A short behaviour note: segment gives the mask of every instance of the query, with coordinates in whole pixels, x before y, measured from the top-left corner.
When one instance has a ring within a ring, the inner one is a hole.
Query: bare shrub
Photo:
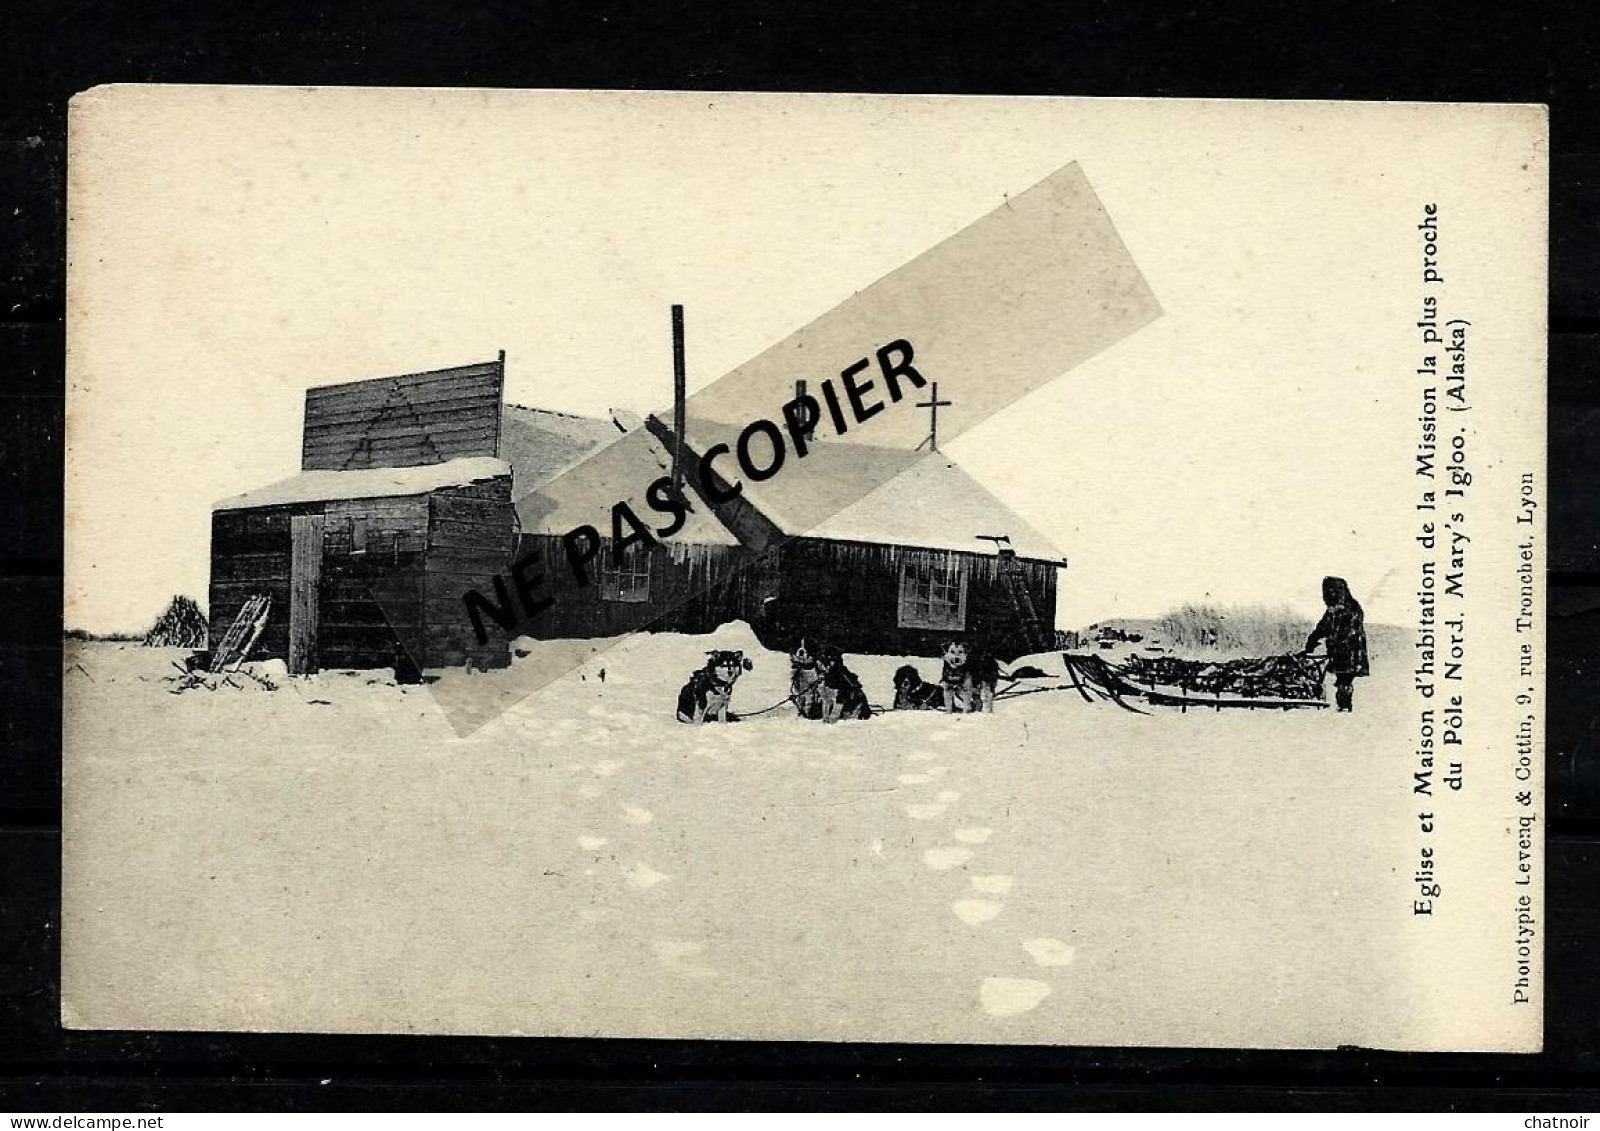
[[[1208,650],[1257,656],[1277,655],[1301,650],[1315,623],[1286,607],[1270,608],[1262,605],[1222,607],[1190,603],[1166,614],[1155,623],[1170,647],[1186,650]]]
[[[166,609],[145,636],[143,642],[146,647],[168,647],[201,648],[205,646],[208,632],[207,622],[196,601],[189,597],[178,595],[173,598]]]

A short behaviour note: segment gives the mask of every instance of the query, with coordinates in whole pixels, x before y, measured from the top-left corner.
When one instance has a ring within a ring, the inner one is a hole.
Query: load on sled
[[[1328,657],[1291,653],[1265,657],[1210,661],[1184,659],[1173,656],[1133,656],[1119,666],[1098,655],[1064,652],[1063,659],[1068,678],[1085,700],[1108,699],[1129,710],[1137,710],[1129,700],[1160,706],[1175,706],[1185,711],[1191,707],[1275,709],[1327,708],[1323,689]]]

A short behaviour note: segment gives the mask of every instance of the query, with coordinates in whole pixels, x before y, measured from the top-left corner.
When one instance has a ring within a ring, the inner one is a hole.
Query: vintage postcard
[[[1547,121],[1543,107],[739,94],[119,86],[80,94],[71,111],[62,1015],[68,1027],[1252,1047],[1537,1050],[1542,1044]]]

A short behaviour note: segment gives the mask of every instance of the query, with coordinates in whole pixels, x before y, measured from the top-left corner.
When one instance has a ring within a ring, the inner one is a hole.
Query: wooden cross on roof
[[[938,384],[935,380],[931,385],[931,391],[930,400],[926,402],[918,402],[915,407],[930,409],[930,434],[926,440],[918,444],[916,450],[920,450],[924,443],[928,445],[930,452],[937,452],[937,418],[938,408],[942,406],[951,406],[953,402],[939,399],[938,390]]]

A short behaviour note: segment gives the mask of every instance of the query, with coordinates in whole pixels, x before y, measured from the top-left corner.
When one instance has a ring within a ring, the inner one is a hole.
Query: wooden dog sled
[[[1293,655],[1212,663],[1179,660],[1173,657],[1137,658],[1122,667],[1114,666],[1098,655],[1062,653],[1070,683],[1086,701],[1109,700],[1126,710],[1145,714],[1133,702],[1185,710],[1192,708],[1238,708],[1283,710],[1327,708],[1328,703],[1310,690],[1321,690],[1327,658]]]

